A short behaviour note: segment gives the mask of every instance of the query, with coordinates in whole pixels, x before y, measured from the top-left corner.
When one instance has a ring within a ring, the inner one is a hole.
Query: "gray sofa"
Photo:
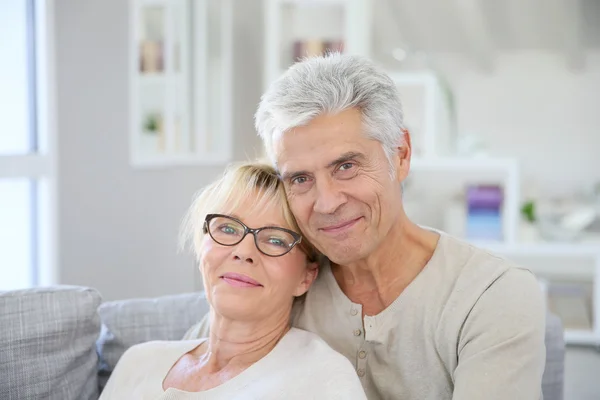
[[[209,310],[203,293],[193,293],[161,297],[152,299],[136,299],[102,303],[102,297],[96,290],[82,287],[61,286],[8,292],[0,292],[0,400],[33,399],[88,400],[97,398],[110,373],[125,350],[135,344],[152,340],[177,340]],[[564,347],[562,326],[558,318],[549,315],[547,322],[546,344],[547,350],[547,362],[543,380],[544,400],[563,400]]]

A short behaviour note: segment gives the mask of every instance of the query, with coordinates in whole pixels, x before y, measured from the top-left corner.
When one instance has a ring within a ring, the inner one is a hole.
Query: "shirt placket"
[[[349,312],[352,323],[356,346],[356,372],[360,379],[364,380],[367,374],[367,357],[368,353],[365,339],[365,335],[362,317],[362,306],[358,304],[352,304],[351,308]]]

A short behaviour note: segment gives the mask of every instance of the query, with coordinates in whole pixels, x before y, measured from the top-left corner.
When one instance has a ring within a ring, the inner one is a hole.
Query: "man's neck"
[[[430,259],[437,245],[439,234],[422,228],[411,222],[406,218],[402,218],[390,231],[379,247],[366,258],[347,265],[332,265],[332,271],[341,289],[353,302],[363,304],[363,315],[374,315],[378,314],[390,305],[416,277],[422,270]]]
[[[260,324],[244,321],[233,321],[211,311],[211,322],[209,339],[204,346],[198,347],[197,354],[206,373],[216,373],[228,369],[244,369],[258,361],[269,353],[289,330],[289,315],[275,316],[269,321],[264,321]]]

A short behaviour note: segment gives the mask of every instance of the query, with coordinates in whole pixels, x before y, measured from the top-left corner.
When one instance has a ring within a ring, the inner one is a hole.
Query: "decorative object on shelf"
[[[529,200],[524,203],[521,208],[521,214],[527,222],[531,223],[535,223],[536,221],[535,208],[535,203],[533,200]]]
[[[502,241],[504,237],[503,232],[502,216],[503,194],[502,186],[492,185],[472,185],[467,188],[466,196],[467,210],[466,235],[469,240]]]
[[[314,40],[299,40],[294,43],[294,62],[297,62],[304,58],[323,55],[336,52],[343,52],[343,41],[340,40],[336,41],[328,41],[316,39]]]
[[[160,73],[164,71],[164,51],[165,29],[165,7],[161,5],[147,5],[141,11],[141,17],[139,45],[139,71],[142,73]]]
[[[522,204],[520,211],[521,220],[519,232],[519,238],[521,242],[528,243],[534,243],[539,241],[539,232],[538,228],[536,224],[536,204],[534,200],[529,200]]]
[[[598,215],[597,211],[593,205],[572,199],[559,199],[549,200],[540,203],[536,213],[536,221],[542,238],[549,241],[570,242],[581,240],[585,235],[586,230],[594,223]]]
[[[144,133],[140,139],[140,148],[149,153],[157,154],[160,153],[164,153],[165,149],[165,138],[163,126],[163,119],[161,114],[157,112],[151,112],[146,115],[144,122],[142,132]]]
[[[130,98],[131,108],[130,154],[132,165],[139,167],[217,163],[224,163],[230,160],[231,152],[232,7],[231,0],[130,0],[132,21],[131,28]]]
[[[371,15],[374,4],[371,0],[321,1],[287,0],[264,0],[265,29],[264,76],[264,83],[265,87],[280,76],[288,67],[302,58],[338,51],[348,54],[370,56],[372,28],[372,20]]]

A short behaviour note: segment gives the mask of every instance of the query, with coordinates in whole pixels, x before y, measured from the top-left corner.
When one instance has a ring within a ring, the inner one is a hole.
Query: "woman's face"
[[[233,320],[253,320],[258,321],[275,318],[288,318],[294,297],[304,294],[309,288],[317,273],[316,264],[309,264],[305,254],[296,246],[288,253],[279,257],[271,257],[260,252],[255,245],[254,236],[249,232],[238,245],[224,246],[214,241],[208,233],[204,236],[200,262],[200,267],[208,300],[217,313]],[[275,226],[290,229],[283,216],[282,207],[266,207],[257,211],[247,202],[229,215],[239,220],[250,228],[271,227]]]

